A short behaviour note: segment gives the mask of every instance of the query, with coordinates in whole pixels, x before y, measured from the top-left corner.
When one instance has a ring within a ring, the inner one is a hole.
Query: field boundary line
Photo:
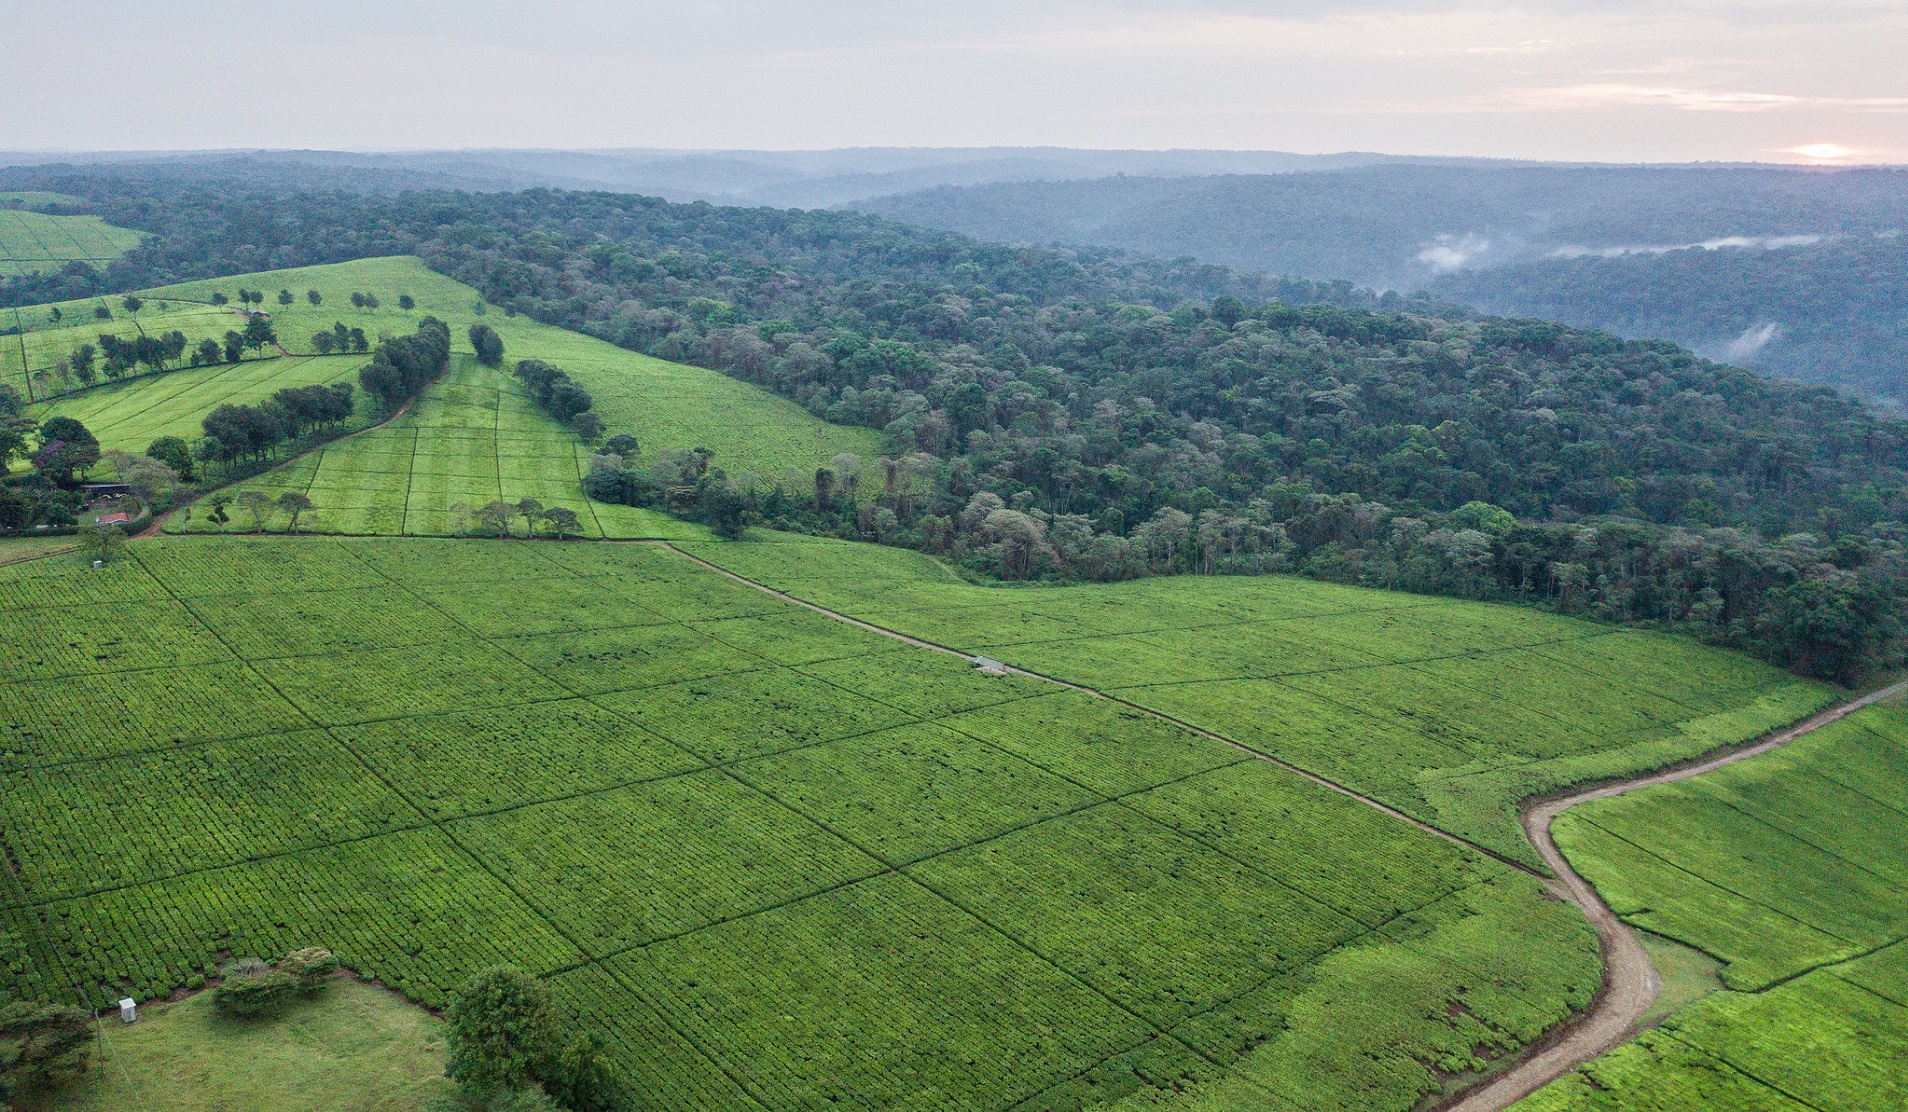
[[[1525,834],[1558,879],[1552,889],[1580,908],[1600,935],[1605,981],[1590,1009],[1516,1064],[1454,1100],[1439,1105],[1442,1112],[1502,1112],[1526,1096],[1629,1041],[1640,1029],[1642,1020],[1661,991],[1661,979],[1633,930],[1606,905],[1593,887],[1573,870],[1550,834],[1556,817],[1578,804],[1619,796],[1637,789],[1686,780],[1768,752],[1840,720],[1861,709],[1908,692],[1908,680],[1902,680],[1831,706],[1747,745],[1659,771],[1527,803],[1521,819]]]
[[[1105,699],[1231,747],[1361,803],[1430,834],[1473,851],[1542,880],[1549,880],[1535,869],[1416,818],[1400,810],[1346,786],[1244,744],[1171,715],[1094,688],[1016,666],[1004,665],[1005,672],[1050,683],[1094,697]],[[974,661],[974,655],[846,615],[742,576],[665,541],[642,541],[670,550],[699,565],[741,583],[833,619],[921,648]]]

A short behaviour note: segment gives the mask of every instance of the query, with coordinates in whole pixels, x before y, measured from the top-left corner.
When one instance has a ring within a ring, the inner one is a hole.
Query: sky
[[[1014,0],[669,0],[279,0],[10,0],[2,17],[9,63],[0,69],[0,150],[596,148],[814,149],[856,146],[1050,145],[1098,148],[1344,151],[1610,161],[1908,162],[1908,4],[1900,0],[1260,0]]]

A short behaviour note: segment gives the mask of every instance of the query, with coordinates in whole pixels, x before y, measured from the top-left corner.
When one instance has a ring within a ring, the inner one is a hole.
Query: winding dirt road
[[[1579,907],[1600,935],[1605,983],[1592,1008],[1559,1035],[1541,1044],[1518,1064],[1441,1106],[1443,1112],[1500,1112],[1554,1080],[1632,1039],[1659,992],[1662,982],[1633,931],[1600,899],[1593,887],[1574,872],[1553,841],[1549,828],[1557,816],[1580,803],[1621,795],[1639,788],[1682,781],[1767,752],[1873,704],[1908,692],[1906,680],[1830,708],[1741,748],[1690,764],[1539,802],[1526,809],[1521,821],[1527,837],[1558,878],[1550,888]]]

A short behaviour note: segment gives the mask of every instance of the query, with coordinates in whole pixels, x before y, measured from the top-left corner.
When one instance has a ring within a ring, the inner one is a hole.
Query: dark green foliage
[[[297,976],[281,970],[266,970],[261,972],[229,973],[213,991],[213,1002],[218,1011],[229,1018],[248,1020],[276,1017],[301,991],[301,983]]]
[[[543,1089],[553,1103],[572,1112],[614,1112],[627,1106],[629,1101],[623,1090],[622,1078],[608,1047],[601,1038],[590,1032],[583,1032],[571,1037],[545,1066],[542,1072]]]
[[[313,995],[326,988],[331,975],[337,971],[340,963],[330,950],[319,948],[302,948],[288,953],[280,964],[280,970],[295,978],[300,992],[306,995]]]
[[[79,1007],[41,1003],[17,1002],[0,1006],[0,1108],[18,1097],[45,1094],[87,1068],[86,1048],[91,1033],[88,1013]]]
[[[180,481],[188,483],[194,481],[193,459],[189,445],[181,438],[174,436],[165,436],[154,440],[146,449],[146,455],[167,465],[177,474]]]
[[[487,968],[460,987],[446,1014],[448,1053],[446,1073],[470,1091],[486,1095],[505,1090],[526,1088],[536,1082],[542,1067],[554,1052],[556,1014],[548,991],[540,980],[512,966]]]
[[[448,326],[434,317],[424,317],[413,335],[380,342],[370,363],[359,371],[360,384],[389,410],[412,398],[426,385],[441,375],[448,366],[450,343]]]
[[[496,367],[501,365],[504,350],[504,346],[500,337],[490,326],[480,323],[471,325],[468,331],[468,337],[478,360],[486,366]]]

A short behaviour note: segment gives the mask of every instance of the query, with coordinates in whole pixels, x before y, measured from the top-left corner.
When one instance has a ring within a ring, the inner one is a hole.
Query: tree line
[[[260,247],[299,263],[408,250],[507,309],[651,354],[716,368],[785,395],[827,419],[884,429],[888,461],[911,476],[904,500],[815,511],[817,476],[701,476],[641,490],[622,457],[597,482],[661,500],[699,487],[714,507],[824,529],[947,551],[1001,576],[1096,576],[1223,566],[1220,560],[1050,560],[1025,531],[1061,555],[1085,518],[1091,552],[1168,548],[1154,533],[1182,516],[1226,535],[1235,521],[1283,529],[1292,571],[1419,589],[1516,598],[1644,622],[1714,626],[1714,636],[1814,673],[1848,675],[1898,657],[1908,435],[1902,422],[1833,392],[1765,380],[1676,348],[1538,321],[1475,319],[1354,290],[1111,252],[997,246],[851,214],[725,209],[609,194],[570,193],[259,196],[80,176],[66,189],[139,214],[160,237],[114,264],[124,274],[246,263]],[[1353,499],[1379,531],[1349,537],[1313,527]],[[1495,532],[1467,523],[1474,502],[1503,511],[1523,533]],[[980,493],[1027,520],[965,513]],[[274,232],[263,214],[301,213],[299,226]],[[1722,568],[1685,591],[1686,572]],[[1733,574],[1744,550],[1757,575]]]

